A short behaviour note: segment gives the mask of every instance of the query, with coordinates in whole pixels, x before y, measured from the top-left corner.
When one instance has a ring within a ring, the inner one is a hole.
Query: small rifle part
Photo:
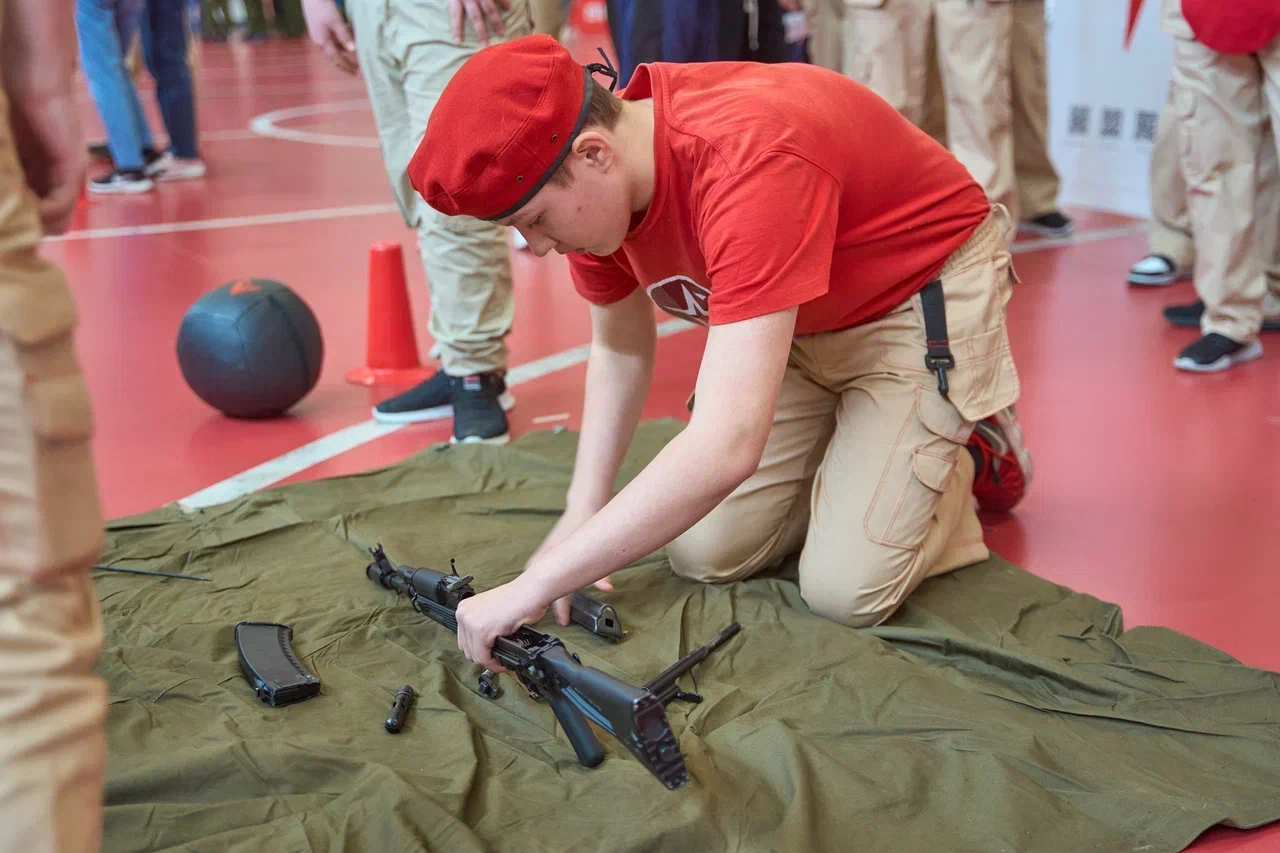
[[[612,606],[591,597],[581,592],[572,593],[570,600],[570,614],[572,622],[586,628],[595,634],[619,641],[624,637],[625,633],[615,610]]]
[[[389,714],[385,722],[385,729],[392,734],[399,733],[403,727],[404,721],[415,694],[413,688],[409,685],[404,685],[396,694]]]
[[[500,696],[501,692],[498,682],[498,674],[486,669],[482,673],[479,677],[477,690],[479,694],[492,700],[496,700]]]
[[[213,579],[206,577],[180,574],[102,565],[96,565],[92,568],[98,570],[112,572],[128,573],[141,575],[198,581],[210,581]]]
[[[681,700],[696,704],[703,702],[703,697],[696,693],[688,693],[680,689],[676,683],[679,678],[705,659],[709,653],[725,643],[741,629],[739,623],[733,622],[709,642],[691,652],[647,683],[644,687],[658,698],[664,705],[674,700]]]
[[[237,646],[241,671],[262,701],[270,706],[277,707],[302,701],[320,693],[321,683],[298,659],[291,646],[292,630],[286,625],[268,622],[242,621],[235,626],[235,641]]]
[[[588,721],[619,740],[667,789],[676,790],[687,782],[687,771],[682,753],[666,717],[664,703],[651,689],[628,684],[595,668],[582,665],[557,638],[524,625],[512,634],[496,638],[492,651],[495,659],[515,675],[531,694],[546,698],[583,766],[594,767],[602,762],[605,754]],[[397,566],[389,560],[380,544],[370,549],[373,559],[365,569],[368,579],[409,599],[413,610],[457,633],[456,608],[460,602],[476,594],[470,583],[473,578],[441,573],[432,569]],[[672,685],[671,696],[675,697],[674,681],[704,656],[738,629],[731,627],[713,642],[671,668],[652,683],[665,693],[667,680]],[[493,679],[481,676],[481,693]]]

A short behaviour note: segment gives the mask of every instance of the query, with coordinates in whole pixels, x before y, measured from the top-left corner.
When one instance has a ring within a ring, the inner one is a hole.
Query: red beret
[[[1218,53],[1239,54],[1256,53],[1280,36],[1280,3],[1275,0],[1182,0],[1181,11],[1197,40]]]
[[[575,62],[567,50],[549,35],[533,35],[483,48],[463,64],[444,89],[429,118],[425,134],[407,168],[411,184],[430,206],[446,215],[495,220],[510,216],[523,207],[558,169],[585,122],[593,85],[591,71],[601,66],[583,66]]]

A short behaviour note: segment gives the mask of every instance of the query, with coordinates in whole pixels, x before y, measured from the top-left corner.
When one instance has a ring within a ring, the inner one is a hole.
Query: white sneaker
[[[1190,268],[1177,268],[1171,259],[1165,256],[1156,254],[1149,254],[1134,264],[1130,269],[1127,279],[1128,284],[1144,286],[1166,286],[1191,277],[1193,272]]]
[[[174,157],[171,152],[166,152],[157,166],[155,174],[155,179],[162,182],[197,179],[204,177],[208,170],[203,160],[198,158],[188,159]]]

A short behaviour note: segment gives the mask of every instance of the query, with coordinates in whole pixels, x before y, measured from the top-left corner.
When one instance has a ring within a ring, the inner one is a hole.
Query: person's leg
[[[431,300],[430,330],[441,359],[441,374],[413,389],[377,405],[373,415],[381,421],[408,422],[454,416],[454,441],[506,442],[509,430],[504,410],[514,404],[503,379],[507,355],[505,340],[515,313],[507,229],[473,219],[445,217],[429,207],[411,187],[405,169],[423,135],[434,104],[453,73],[482,46],[469,26],[464,45],[455,45],[450,34],[447,2],[440,0],[419,3],[354,0],[348,5],[357,44],[357,51],[368,85],[388,176],[407,225],[416,229]],[[514,0],[504,15],[506,38],[513,38],[531,31],[527,0]]]
[[[534,22],[534,32],[538,34],[547,34],[558,40],[565,25],[567,15],[564,0],[530,0]]]
[[[76,0],[76,23],[81,66],[89,90],[107,133],[114,170],[105,177],[90,181],[89,188],[95,192],[144,192],[151,189],[152,183],[143,173],[144,163],[143,140],[131,104],[132,82],[125,69],[120,34],[117,24],[117,0]]]
[[[1165,286],[1191,277],[1195,256],[1187,203],[1186,185],[1182,173],[1178,137],[1178,115],[1174,105],[1172,84],[1159,119],[1151,151],[1149,170],[1149,189],[1152,217],[1147,226],[1148,254],[1131,268],[1127,280],[1129,284],[1149,286]]]
[[[1265,116],[1262,69],[1257,57],[1220,54],[1195,41],[1181,38],[1174,40],[1174,79],[1182,168],[1188,190],[1188,206],[1197,256],[1195,271],[1195,287],[1206,307],[1201,320],[1201,338],[1185,348],[1173,362],[1177,368],[1199,372],[1218,371],[1262,355],[1259,339],[1266,282],[1257,229],[1258,162],[1262,143],[1262,121]]]
[[[843,50],[841,29],[845,12],[843,0],[804,0],[803,9],[807,18],[810,32],[809,43],[810,61],[814,64],[832,71],[843,73]]]
[[[1019,215],[1014,166],[1012,125],[1010,41],[1013,23],[1012,3],[1006,0],[935,0],[936,29],[939,63],[947,104],[947,131],[950,148],[982,187],[992,202],[1005,206],[1017,222]]]
[[[835,430],[814,480],[810,523],[799,566],[801,594],[812,610],[832,620],[858,628],[887,620],[924,579],[985,559],[989,554],[975,507],[975,494],[985,508],[990,497],[1003,500],[1002,510],[1010,509],[1020,498],[1031,471],[1011,409],[1020,392],[1006,332],[1005,306],[1013,288],[1007,244],[1012,227],[1002,209],[949,262],[940,275],[950,349],[957,363],[947,373],[950,395],[944,398],[935,375],[925,368],[927,303],[924,294],[915,295],[902,308],[875,322],[831,335],[808,351],[817,372],[841,391]],[[1003,477],[1021,482],[1017,492],[984,491],[997,464]],[[975,479],[975,460],[983,466]]]
[[[1023,228],[1032,232],[1052,236],[1064,236],[1072,232],[1072,221],[1064,216],[1058,206],[1060,179],[1049,155],[1045,3],[1041,0],[1014,0],[1013,5],[1013,36],[1011,40],[1011,86],[1015,173]]]
[[[33,197],[25,190],[7,122],[0,120],[0,269],[0,850],[97,853],[102,839],[102,806],[106,767],[107,685],[92,672],[103,643],[98,604],[89,571],[103,544],[103,523],[91,450],[92,414],[74,350],[75,307],[63,273],[39,253],[43,233]],[[0,117],[8,114],[7,104],[0,92]]]
[[[869,87],[915,125],[920,126],[923,120],[926,85],[926,50],[932,17],[932,0],[847,0],[843,22],[844,74]]]
[[[126,75],[125,98],[143,154],[144,168],[149,158],[148,154],[155,151],[154,139],[137,91],[136,82],[132,75]],[[144,0],[116,0],[116,26],[120,44],[137,44],[140,39],[140,29],[145,6]]]
[[[1280,127],[1280,38],[1259,55],[1264,75],[1264,97],[1267,107],[1267,121],[1265,125],[1259,164],[1258,211],[1261,249],[1266,270],[1267,288],[1263,305],[1263,328],[1268,331],[1280,329],[1280,136],[1277,132]]]
[[[938,62],[936,27],[930,26],[926,49],[926,90],[924,100],[921,128],[943,147],[949,147],[946,120],[946,99]]]
[[[147,0],[141,31],[141,42],[146,66],[156,82],[156,96],[169,138],[169,152],[158,172],[158,180],[175,180],[202,177],[206,170],[198,146],[195,108],[188,55],[188,40],[183,0]]]

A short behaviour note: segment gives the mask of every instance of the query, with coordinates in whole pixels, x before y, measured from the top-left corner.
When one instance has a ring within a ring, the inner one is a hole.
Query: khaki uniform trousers
[[[808,50],[811,63],[818,66],[840,73],[844,73],[843,60],[843,37],[842,32],[844,13],[844,0],[803,0],[802,9],[805,13],[810,33]]]
[[[0,92],[0,257],[0,850],[27,853],[90,853],[99,850],[106,765],[106,685],[92,673],[102,646],[102,627],[89,570],[101,551],[104,533],[91,451],[92,413],[72,341],[76,317],[69,289],[59,269],[37,254],[42,233],[35,202],[26,189],[10,132],[7,103]]]
[[[950,258],[940,274],[955,369],[948,371],[950,398],[941,396],[936,375],[925,368],[926,340],[921,295],[915,295],[885,317],[845,330],[797,337],[793,343],[772,428],[758,470],[715,509],[669,545],[666,551],[676,574],[704,583],[742,580],[799,552],[799,591],[812,612],[851,627],[871,626],[888,618],[923,580],[988,557],[973,497],[974,463],[965,446],[977,421],[1013,405],[1020,391],[1006,328],[1006,307],[1015,279],[1007,246],[1012,223],[1006,210],[996,206],[987,220]]]
[[[1007,208],[1017,220],[1019,205],[1014,169],[1010,40],[1013,34],[1013,3],[1008,0],[846,0],[843,27],[844,73],[870,87],[919,128],[924,126],[930,28],[934,28],[945,109],[948,146],[994,202]]]
[[[1182,172],[1178,117],[1172,85],[1159,121],[1151,153],[1149,185],[1152,216],[1147,225],[1149,253],[1163,255],[1172,260],[1179,269],[1194,268],[1195,250],[1187,198],[1187,188]],[[1268,282],[1268,297],[1263,306],[1266,318],[1277,316],[1275,295],[1280,294],[1280,165],[1272,122],[1269,117],[1264,123],[1257,172],[1258,235]]]
[[[1014,167],[1018,196],[1018,215],[1023,220],[1029,220],[1058,210],[1059,176],[1049,156],[1045,10],[1043,0],[1013,0],[1013,32],[1010,45],[1010,57]],[[945,97],[935,47],[936,39],[931,29],[927,55],[925,113],[920,127],[941,144],[948,146]]]
[[[529,0],[536,34],[547,34],[558,40],[565,25],[567,15],[564,0]]]
[[[415,228],[430,295],[430,331],[445,372],[458,376],[506,369],[508,355],[505,340],[512,326],[515,306],[507,228],[468,217],[447,217],[432,209],[413,189],[406,171],[443,89],[464,62],[482,47],[471,24],[466,25],[463,45],[453,43],[447,0],[347,0],[346,10],[354,32],[358,59],[367,85],[385,167],[394,196],[407,226]],[[533,32],[528,0],[513,0],[504,15],[506,40]],[[490,32],[490,44],[500,41]]]
[[[1276,263],[1279,223],[1275,192],[1259,193],[1264,171],[1265,124],[1280,121],[1280,36],[1254,55],[1219,54],[1197,41],[1180,12],[1180,0],[1164,0],[1161,29],[1174,36],[1173,91],[1182,174],[1187,186],[1187,206],[1196,253],[1194,286],[1206,307],[1201,323],[1202,334],[1218,333],[1241,343],[1255,339],[1264,317],[1280,316],[1280,279],[1266,275]],[[1280,137],[1270,134],[1270,156],[1280,157]]]
[[[1059,176],[1049,156],[1045,0],[1013,0],[1014,25],[1011,46],[1011,84],[1015,171],[1021,219],[1030,220],[1058,210]]]

